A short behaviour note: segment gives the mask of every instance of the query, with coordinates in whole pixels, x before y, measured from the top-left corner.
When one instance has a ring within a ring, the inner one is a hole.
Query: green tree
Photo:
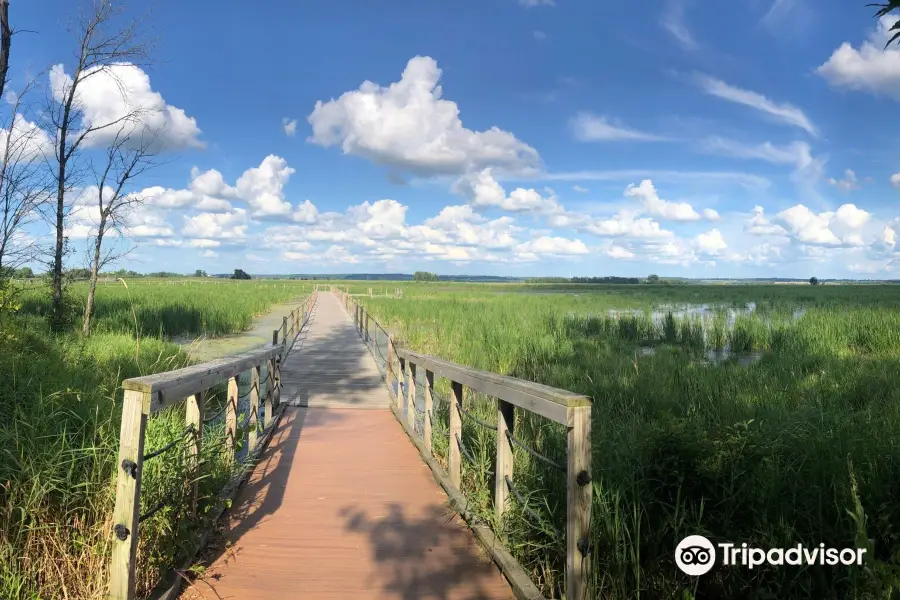
[[[208,277],[207,273],[203,270],[199,269],[197,269],[194,274],[195,277]]]
[[[91,275],[91,270],[86,268],[74,268],[66,271],[65,273],[70,281],[83,280],[89,279]]]
[[[430,272],[422,271],[416,271],[413,275],[413,281],[420,282],[438,281],[439,279],[438,275]]]
[[[250,280],[251,276],[241,269],[235,269],[233,275],[229,278],[237,280]]]
[[[29,267],[23,267],[15,271],[15,278],[22,279],[30,279],[34,277],[33,270]]]
[[[811,277],[809,281],[810,285],[818,285],[819,283],[818,279],[815,277]]]
[[[660,279],[658,275],[654,274],[650,274],[647,278],[647,282],[650,283],[654,283],[652,284],[659,283]]]

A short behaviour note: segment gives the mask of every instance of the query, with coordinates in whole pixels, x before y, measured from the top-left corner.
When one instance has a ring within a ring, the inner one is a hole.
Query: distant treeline
[[[640,278],[628,277],[604,276],[606,277],[575,277],[571,278],[571,283],[607,284],[640,284],[641,282]]]
[[[560,277],[544,277],[532,278],[527,281],[530,283],[554,283],[558,284],[562,283],[585,284],[638,284],[643,283],[641,279],[634,277],[627,277],[605,276],[603,277],[574,277],[570,278]]]
[[[597,277],[574,277],[570,278],[560,277],[541,277],[528,279],[528,283],[563,284],[604,284],[627,285],[636,285],[646,283],[667,285],[688,283],[687,280],[676,278],[664,279],[652,274],[646,278],[609,276]]]

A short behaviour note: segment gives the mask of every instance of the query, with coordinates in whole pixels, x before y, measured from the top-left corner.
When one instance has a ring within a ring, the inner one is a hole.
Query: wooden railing
[[[567,438],[567,457],[565,465],[540,457],[566,473],[566,600],[584,600],[588,593],[592,489],[591,478],[591,399],[585,396],[528,381],[478,370],[438,358],[395,347],[392,334],[387,334],[386,379],[393,401],[392,410],[455,505],[494,556],[519,598],[542,598],[539,590],[490,529],[474,522],[460,488],[462,458],[465,450],[462,440],[462,419],[470,417],[464,403],[467,389],[495,399],[497,413],[495,458],[493,468],[493,506],[498,523],[509,505],[510,493],[516,494],[514,485],[515,471],[513,445],[525,446],[515,435],[517,410],[533,413],[565,426]],[[449,400],[448,467],[446,472],[432,455],[433,433],[432,421],[436,376],[449,380],[451,392]],[[369,343],[373,326],[381,328],[363,307],[340,288],[331,287],[347,311],[364,341]],[[424,407],[420,411],[415,405],[417,372],[424,369]],[[416,413],[423,414],[424,421],[421,434],[415,428]],[[492,429],[493,424],[479,423]]]
[[[186,426],[184,436],[188,441],[188,471],[186,479],[192,487],[190,512],[196,515],[201,463],[199,458],[203,442],[204,424],[213,418],[204,418],[206,393],[215,385],[227,382],[226,402],[223,408],[226,437],[222,451],[234,461],[238,430],[239,376],[249,370],[249,426],[247,430],[248,457],[252,457],[265,445],[283,408],[280,404],[280,369],[292,346],[288,345],[303,328],[315,306],[318,295],[316,290],[285,318],[281,329],[273,332],[273,345],[176,370],[122,381],[124,394],[117,466],[116,500],[113,517],[114,531],[108,598],[112,600],[133,600],[135,593],[135,570],[139,528],[142,517],[154,511],[141,515],[141,478],[144,462],[160,455],[180,440],[176,440],[159,450],[145,454],[145,434],[148,418],[166,407],[184,401]],[[235,489],[249,471],[243,468],[238,471],[237,479],[228,488]],[[264,409],[262,436],[258,431],[259,406],[262,399]],[[266,384],[264,396],[259,395],[262,382]],[[260,381],[263,367],[267,370],[265,380]],[[277,340],[279,332],[283,333],[281,343]]]

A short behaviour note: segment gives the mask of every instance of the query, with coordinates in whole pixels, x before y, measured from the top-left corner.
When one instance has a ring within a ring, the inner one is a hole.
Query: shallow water
[[[733,306],[717,304],[666,304],[658,305],[649,312],[642,309],[611,309],[607,311],[607,316],[614,318],[633,316],[643,316],[648,314],[655,323],[661,324],[670,312],[675,319],[698,318],[702,321],[712,321],[719,315],[724,315],[726,327],[733,327],[735,322],[738,317],[762,313],[764,311],[754,302],[748,302],[743,306]],[[799,319],[805,312],[805,308],[797,307],[791,311],[791,320]]]
[[[735,359],[742,367],[748,367],[762,360],[766,353],[761,351],[756,351],[744,353],[734,353],[727,349],[719,350],[707,350],[705,356],[696,361],[702,364],[713,365],[720,364],[731,359]],[[654,356],[657,351],[657,346],[639,346],[636,350],[639,357],[647,357]]]
[[[179,336],[171,340],[179,344],[195,363],[199,363],[261,347],[271,343],[274,330],[281,328],[285,316],[299,305],[293,303],[282,303],[271,306],[269,313],[253,318],[251,330],[219,338]],[[250,407],[250,399],[248,395],[250,384],[250,374],[249,371],[238,374],[238,389],[239,397],[237,409],[237,415],[239,426],[247,417]],[[235,458],[240,461],[246,457],[248,451],[246,432]],[[261,383],[269,377],[267,366],[263,364],[260,371]],[[260,423],[264,417],[264,406],[261,401],[257,418]],[[223,414],[208,424],[213,426],[225,418]]]
[[[219,338],[184,336],[177,336],[172,339],[173,343],[178,343],[194,362],[203,362],[261,347],[272,342],[273,331],[282,327],[283,318],[299,305],[291,303],[274,304],[267,314],[253,318],[251,330]]]

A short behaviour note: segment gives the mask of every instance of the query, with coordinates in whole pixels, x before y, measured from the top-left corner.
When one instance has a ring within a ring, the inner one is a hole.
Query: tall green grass
[[[128,289],[118,283],[99,286],[96,301],[93,330],[97,332],[117,333],[134,332],[136,318],[139,331],[144,335],[164,338],[182,335],[204,335],[214,337],[250,330],[253,317],[266,313],[273,304],[307,296],[315,285],[305,281],[229,281],[200,283],[189,280],[153,281],[130,280]],[[39,286],[25,288],[20,298],[22,313],[39,316],[49,315],[50,301],[46,289]],[[75,322],[79,319],[87,294],[87,284],[81,283],[70,286],[68,292],[72,299],[70,321]]]
[[[894,376],[900,364],[900,288],[889,286],[838,286],[817,289],[773,286],[687,286],[658,293],[664,302],[709,301],[705,293],[739,304],[754,301],[767,308],[758,314],[737,318],[730,329],[718,315],[704,328],[696,320],[665,317],[660,327],[636,317],[590,317],[610,309],[635,308],[656,291],[622,288],[575,296],[560,294],[497,293],[491,287],[454,292],[452,286],[407,286],[402,300],[362,298],[374,317],[394,331],[401,344],[461,363],[582,393],[594,398],[592,431],[594,486],[592,531],[593,595],[599,598],[890,598],[897,587],[900,534],[900,381]],[[552,470],[516,451],[516,480],[529,496],[529,505],[546,518],[539,523],[516,507],[503,527],[514,552],[548,594],[561,594],[565,551],[549,525],[564,526],[565,487]],[[673,562],[676,543],[689,534],[764,547],[872,544],[869,567],[765,567],[752,570],[719,567],[700,579],[681,575]],[[464,438],[484,463],[465,472],[463,488],[490,522],[489,488],[480,477],[493,459],[492,433],[479,429],[464,429]],[[537,418],[519,416],[518,434],[552,457],[565,456],[564,432]],[[698,359],[695,349],[729,346],[738,351],[768,350],[762,361],[746,368],[731,360],[715,366]],[[651,341],[660,347],[654,355],[637,356],[634,344]],[[472,403],[486,420],[496,412],[487,398]],[[797,319],[782,314],[800,306],[808,310]]]
[[[275,302],[301,295],[311,284],[276,285],[267,283],[179,286],[141,283],[129,286],[101,287],[98,291],[98,326],[88,339],[76,331],[51,335],[44,319],[46,289],[26,291],[23,314],[0,313],[0,449],[0,599],[98,599],[106,596],[109,558],[122,401],[121,380],[186,366],[188,358],[177,345],[146,334],[223,333],[239,330]],[[241,466],[223,455],[224,425],[213,423],[205,429],[200,461],[202,465],[198,513],[190,514],[186,506],[192,482],[186,470],[186,444],[181,444],[145,464],[142,479],[141,513],[145,513],[165,499],[166,505],[140,525],[137,594],[144,598],[170,567],[184,560],[221,499],[218,493]],[[147,453],[182,435],[185,425],[184,405],[180,403],[149,418],[144,442]],[[207,399],[208,414],[214,414],[223,395],[217,387]]]

